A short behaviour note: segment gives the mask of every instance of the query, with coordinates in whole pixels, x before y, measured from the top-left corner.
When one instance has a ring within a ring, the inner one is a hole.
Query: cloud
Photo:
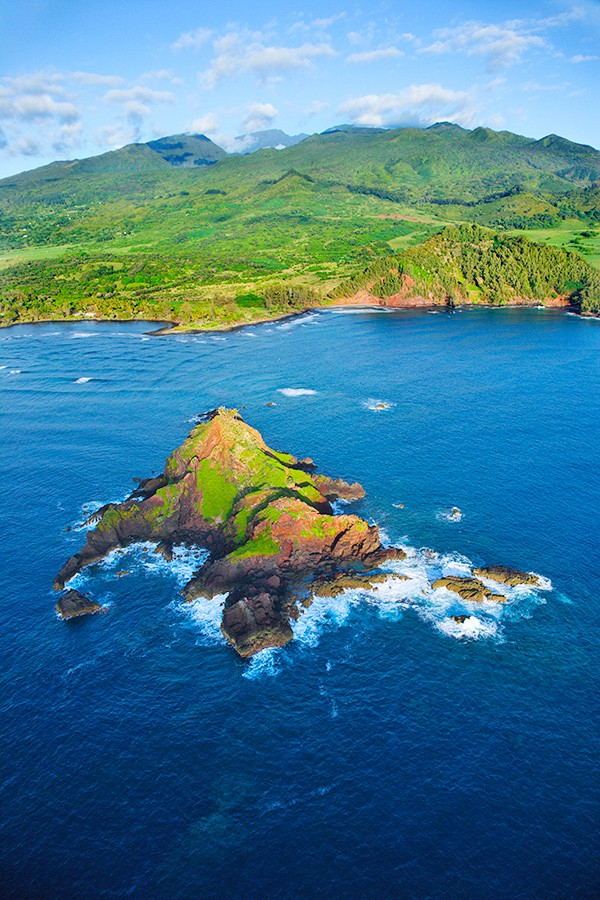
[[[0,128],[0,149],[4,149],[7,146],[8,142],[6,135],[2,128]]]
[[[546,46],[545,40],[540,36],[529,32],[521,22],[512,22],[501,25],[493,24],[486,25],[475,21],[469,21],[457,27],[441,29],[433,33],[439,39],[419,51],[423,53],[441,54],[451,52],[463,53],[468,57],[485,56],[491,69],[509,66],[521,61],[524,54],[532,48]]]
[[[56,152],[61,152],[75,148],[81,144],[83,133],[83,124],[79,121],[74,123],[61,126],[57,135],[53,141],[52,146]]]
[[[594,61],[600,60],[600,56],[596,55],[587,55],[577,54],[567,60],[570,62],[575,64],[579,64],[583,62]]]
[[[80,71],[72,72],[65,76],[81,84],[90,86],[101,85],[116,87],[124,83],[124,78],[117,75],[107,75]]]
[[[192,31],[182,33],[176,41],[171,44],[171,49],[175,51],[192,48],[198,48],[204,46],[211,38],[214,32],[210,29],[203,26]]]
[[[102,147],[107,147],[115,149],[136,141],[139,133],[139,127],[124,121],[120,121],[110,125],[104,126],[98,130],[97,143]]]
[[[264,79],[276,73],[311,67],[317,58],[335,56],[335,51],[328,43],[305,43],[297,47],[266,45],[261,36],[232,31],[222,37],[214,41],[213,47],[216,54],[202,77],[204,85],[209,88],[214,88],[222,79],[245,73],[251,73],[260,79]]]
[[[325,110],[329,108],[330,104],[328,102],[320,100],[314,100],[307,108],[305,111],[308,116],[314,116],[319,114]]]
[[[114,89],[107,92],[103,98],[106,103],[121,103],[136,102],[153,104],[154,103],[171,103],[175,101],[175,96],[171,92],[165,91],[157,91],[147,87],[138,85],[131,88],[121,89]]]
[[[387,59],[400,58],[404,56],[404,52],[393,46],[387,48],[383,48],[375,50],[356,53],[352,54],[347,57],[347,61],[351,63],[375,62]]]
[[[334,24],[346,18],[346,12],[341,12],[341,13],[327,17],[321,17],[313,19],[307,23],[306,21],[300,20],[296,22],[291,26],[290,31],[302,31],[306,32],[313,31],[323,32],[330,28]]]
[[[181,85],[184,83],[182,79],[173,75],[172,71],[165,69],[147,72],[140,76],[139,80],[143,82],[159,80],[157,81],[166,81],[176,86]]]
[[[269,127],[273,120],[277,116],[278,111],[273,104],[256,102],[248,105],[248,114],[243,123],[243,130],[246,132],[253,132],[263,130]]]
[[[9,88],[0,86],[0,118],[25,122],[30,122],[42,119],[55,119],[61,122],[71,122],[77,120],[81,114],[75,105],[69,102],[58,101],[49,94],[39,93],[22,93],[13,91]]]
[[[219,122],[217,116],[213,113],[208,113],[196,119],[192,122],[188,133],[196,134],[200,133],[204,134],[209,133],[213,133],[217,131],[219,127]]]
[[[78,109],[66,94],[62,83],[65,76],[57,72],[39,72],[16,77],[0,79],[0,120],[27,123],[35,123],[43,120],[64,123],[73,122],[79,119],[80,114]]]
[[[372,94],[351,99],[339,106],[339,112],[348,115],[355,124],[370,126],[388,126],[404,124],[428,125],[441,120],[446,120],[467,126],[471,124],[477,113],[473,91],[464,91],[448,89],[436,83],[429,84],[413,84],[396,93]]]
[[[13,156],[40,156],[42,153],[42,146],[40,142],[34,138],[28,137],[22,137],[17,140],[15,144],[11,145],[9,149],[9,154]]]

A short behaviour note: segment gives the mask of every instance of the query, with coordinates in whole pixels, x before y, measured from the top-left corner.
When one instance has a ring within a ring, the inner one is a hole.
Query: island
[[[408,576],[381,570],[382,563],[406,558],[402,547],[383,547],[378,527],[357,516],[333,510],[335,500],[350,502],[364,498],[362,485],[317,473],[314,461],[269,448],[258,431],[246,423],[236,409],[217,408],[201,416],[184,443],[169,455],[162,474],[143,480],[125,502],[108,504],[94,514],[85,545],[60,568],[53,587],[64,592],[55,607],[60,617],[66,619],[101,611],[100,605],[67,585],[84,567],[104,559],[109,552],[144,540],[156,543],[156,552],[171,560],[174,544],[205,547],[209,557],[182,590],[187,602],[207,597],[223,604],[221,631],[242,658],[247,658],[264,649],[283,646],[294,637],[291,622],[320,597],[334,597],[348,589],[370,590],[391,578],[404,579]],[[537,575],[501,566],[473,568],[470,576],[441,577],[433,582],[432,589],[446,588],[468,603],[507,602],[493,586],[542,586]],[[461,625],[470,617],[456,614],[452,618]]]
[[[187,600],[225,596],[221,631],[242,657],[248,657],[265,648],[281,646],[294,637],[289,620],[300,615],[301,604],[309,604],[313,596],[335,593],[349,586],[369,587],[382,576],[374,570],[387,560],[404,558],[403,549],[382,547],[378,528],[355,515],[334,513],[331,503],[339,497],[347,501],[364,497],[362,486],[316,473],[314,462],[268,448],[259,432],[244,422],[237,410],[221,408],[207,413],[180,447],[169,456],[162,475],[144,480],[124,503],[108,504],[96,514],[98,522],[81,551],[69,559],[57,574],[53,587],[59,590],[84,567],[105,557],[110,551],[140,541],[156,541],[161,552],[168,557],[174,543],[200,545],[210,550],[210,557],[183,590]]]

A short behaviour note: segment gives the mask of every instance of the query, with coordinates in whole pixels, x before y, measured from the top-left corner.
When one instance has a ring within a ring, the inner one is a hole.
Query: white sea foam
[[[13,370],[9,370],[6,374],[6,377],[20,374],[22,373],[22,369],[11,369]]]
[[[217,644],[226,645],[227,642],[221,631],[221,623],[223,608],[227,593],[210,598],[198,598],[191,602],[177,602],[173,606],[178,613],[186,618],[188,622],[193,628],[197,638],[197,642],[202,645],[210,645]]]
[[[308,609],[303,609],[298,620],[291,623],[292,628],[296,641],[308,647],[314,647],[318,645],[322,633],[326,630],[343,625],[348,619],[352,606],[356,605],[358,599],[355,592],[346,591],[336,597],[332,598],[317,598]]]
[[[312,389],[300,388],[290,388],[286,388],[278,389],[278,392],[287,397],[296,397],[303,396],[316,395],[317,391]]]
[[[87,377],[83,376],[78,378],[77,378],[74,383],[77,384],[84,384],[89,382],[93,379],[91,377]]]
[[[435,623],[436,627],[442,632],[448,636],[460,639],[466,639],[477,640],[481,638],[497,638],[499,635],[498,624],[493,621],[484,621],[476,616],[472,615],[466,618],[462,623],[457,622],[450,618],[440,620]]]
[[[267,677],[273,677],[280,673],[280,657],[276,648],[261,650],[251,658],[247,664],[243,673],[243,677],[252,680]]]
[[[462,511],[458,507],[454,506],[454,507],[445,508],[440,510],[436,513],[436,519],[450,523],[458,523],[462,521],[463,515]]]
[[[394,407],[396,404],[389,401],[378,399],[370,398],[362,403],[363,407],[371,411],[378,412],[386,411]]]
[[[196,571],[205,561],[209,555],[206,549],[196,546],[174,545],[173,550],[173,558],[168,562],[162,555],[155,552],[156,542],[137,542],[126,547],[113,550],[101,561],[93,566],[110,578],[117,577],[120,571],[138,575],[145,573],[165,575],[172,577],[181,589],[194,575]],[[89,581],[89,570],[85,569],[73,577],[68,585],[74,587]]]

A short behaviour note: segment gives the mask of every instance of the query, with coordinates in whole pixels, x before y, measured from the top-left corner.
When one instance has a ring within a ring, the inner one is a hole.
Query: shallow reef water
[[[151,323],[40,324],[0,330],[0,509],[3,658],[1,678],[0,895],[40,897],[388,897],[597,897],[600,875],[595,836],[600,819],[598,714],[600,493],[600,323],[546,310],[459,311],[454,314],[331,310],[224,334],[150,336]],[[272,447],[315,459],[320,471],[364,484],[365,499],[340,506],[380,525],[387,541],[407,548],[407,559],[386,565],[389,581],[314,602],[294,624],[294,642],[242,663],[219,632],[222,598],[185,604],[179,590],[207,555],[203,548],[177,548],[170,564],[146,542],[117,552],[77,576],[74,585],[105,605],[105,613],[64,623],[54,614],[53,576],[85,538],[86,520],[107,501],[124,499],[140,478],[159,472],[198,414],[220,405],[236,407]],[[497,563],[542,575],[540,588],[502,587],[507,603],[469,603],[431,581]]]

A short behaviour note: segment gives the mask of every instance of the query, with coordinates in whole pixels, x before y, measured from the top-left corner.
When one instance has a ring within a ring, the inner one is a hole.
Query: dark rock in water
[[[298,600],[307,595],[307,585],[316,578],[362,572],[367,575],[388,559],[403,559],[404,551],[381,546],[378,528],[353,515],[334,515],[329,499],[336,497],[357,498],[365,495],[360,485],[314,475],[315,462],[270,449],[256,430],[245,424],[237,411],[220,408],[205,415],[181,446],[171,454],[161,475],[141,482],[133,495],[124,503],[108,505],[98,512],[98,524],[79,553],[69,559],[56,576],[54,587],[59,589],[82,568],[105,557],[111,550],[139,541],[158,541],[157,551],[169,558],[174,543],[202,545],[210,551],[210,557],[183,590],[187,600],[227,593],[222,620],[222,632],[242,656],[247,657],[264,648],[280,646],[291,639],[290,615]]]
[[[167,562],[171,562],[173,558],[173,546],[171,542],[167,541],[160,541],[157,545],[154,551],[157,554],[162,556]]]
[[[458,594],[464,599],[468,601],[475,602],[491,601],[498,602],[506,602],[506,597],[495,593],[476,578],[457,576],[451,576],[438,579],[431,585],[435,589],[444,587]]]
[[[328,580],[316,580],[313,590],[313,597],[335,597],[347,589],[369,590],[379,584],[385,583],[391,580],[408,580],[408,576],[398,575],[388,572],[372,572],[370,573],[361,573],[351,574],[345,573],[335,576]]]
[[[491,566],[489,567],[481,567],[473,569],[473,574],[480,578],[484,578],[512,586],[522,585],[535,586],[539,586],[540,582],[539,578],[534,574],[521,571],[503,566]]]
[[[66,591],[59,599],[56,605],[56,610],[63,619],[89,614],[97,613],[102,609],[101,605],[91,599],[77,590],[72,589]]]
[[[470,615],[458,615],[454,616],[451,616],[451,619],[459,624],[462,624],[469,619],[472,618]]]

